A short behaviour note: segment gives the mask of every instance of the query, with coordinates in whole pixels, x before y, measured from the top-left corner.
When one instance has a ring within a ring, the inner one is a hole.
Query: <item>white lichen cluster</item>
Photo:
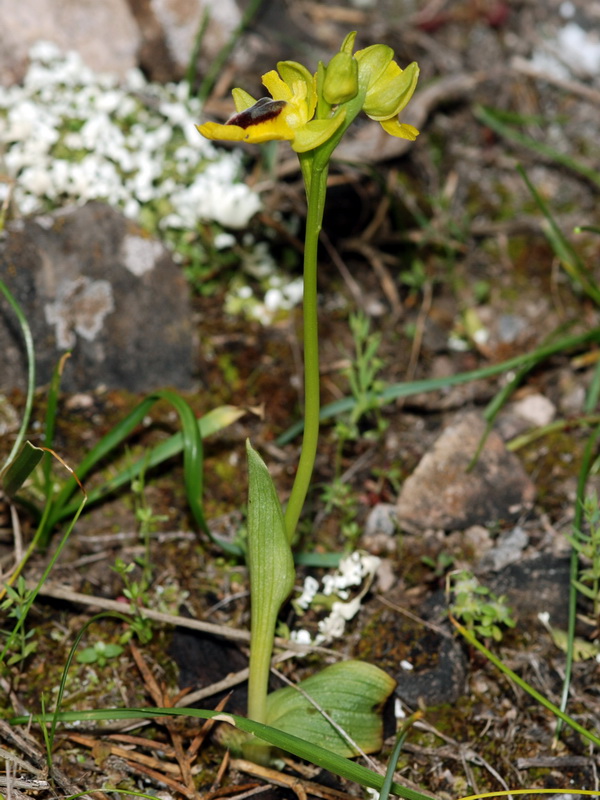
[[[380,559],[376,556],[360,551],[356,551],[340,561],[338,568],[333,572],[325,575],[320,582],[312,576],[306,576],[301,594],[293,603],[298,612],[306,611],[315,604],[323,605],[322,599],[332,598],[329,615],[318,622],[318,632],[313,638],[308,630],[302,629],[291,631],[290,639],[302,644],[322,644],[327,643],[344,635],[346,623],[358,613],[363,599],[380,565]],[[359,591],[353,598],[350,590],[360,587]]]
[[[261,206],[259,195],[243,182],[242,151],[220,149],[201,136],[194,125],[201,121],[201,103],[189,95],[187,83],[161,85],[148,82],[139,70],[131,70],[122,82],[113,75],[94,73],[74,51],[64,54],[53,44],[40,42],[30,50],[30,65],[22,84],[0,89],[0,207],[9,199],[19,215],[31,215],[93,200],[104,201],[164,240],[179,261],[188,262],[191,250],[199,261],[211,261],[210,248],[219,253],[236,245],[237,239],[226,230],[244,230]],[[290,281],[279,270],[267,250],[246,234],[236,254],[243,265],[227,295],[225,312],[242,314],[266,323],[299,303],[302,295],[302,280]],[[213,223],[211,248],[202,247],[202,223]]]
[[[31,63],[22,84],[0,89],[0,172],[6,177],[0,184],[0,203],[12,188],[12,200],[21,214],[41,212],[68,204],[100,199],[123,211],[129,217],[163,230],[194,230],[201,221],[214,221],[227,228],[242,229],[261,206],[259,196],[240,180],[241,153],[218,150],[198,134],[194,124],[200,121],[201,106],[197,99],[188,97],[187,83],[161,85],[147,82],[140,71],[132,69],[122,83],[113,75],[94,73],[75,52],[63,54],[51,43],[37,43],[30,52]]]

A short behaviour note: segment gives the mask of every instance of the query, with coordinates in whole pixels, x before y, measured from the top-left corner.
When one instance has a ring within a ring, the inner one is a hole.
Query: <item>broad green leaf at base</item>
[[[352,757],[358,754],[357,748],[323,716],[316,706],[320,707],[349,737],[364,753],[372,753],[381,749],[383,738],[383,723],[380,710],[395,687],[396,681],[375,665],[359,661],[347,661],[334,664],[301,682],[299,686],[315,703],[311,703],[296,687],[286,687],[271,693],[267,700],[267,724],[317,745],[344,757]]]

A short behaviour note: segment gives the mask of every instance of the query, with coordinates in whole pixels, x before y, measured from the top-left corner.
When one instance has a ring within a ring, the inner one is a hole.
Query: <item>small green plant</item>
[[[106,643],[102,641],[97,641],[92,645],[85,648],[77,654],[76,659],[80,664],[96,664],[100,667],[104,667],[109,660],[116,658],[122,654],[124,649],[121,645],[113,643]]]
[[[593,604],[593,617],[597,624],[600,614],[600,509],[598,497],[594,491],[585,497],[583,504],[583,518],[587,531],[576,530],[573,535],[568,535],[567,539],[579,556],[580,567],[578,577],[573,583],[576,589],[584,596],[591,600]]]
[[[440,578],[445,575],[454,563],[454,557],[450,554],[442,550],[435,558],[425,555],[421,557],[421,562],[431,569],[436,578]]]
[[[515,622],[511,615],[511,610],[505,601],[505,596],[498,597],[486,587],[481,585],[476,577],[470,572],[464,570],[457,573],[452,573],[449,577],[449,584],[454,598],[449,609],[450,613],[457,619],[463,622],[467,629],[476,635],[500,641],[503,635],[502,626],[511,628],[515,626]]]
[[[152,640],[152,624],[150,620],[144,617],[140,609],[148,605],[150,600],[148,592],[149,585],[143,577],[139,580],[133,579],[130,575],[137,568],[134,562],[127,563],[118,557],[112,569],[121,577],[124,586],[123,595],[129,600],[133,613],[130,629],[126,633],[123,640],[126,641],[135,634],[143,644]]]
[[[348,380],[355,403],[347,417],[338,420],[335,427],[341,450],[347,441],[357,441],[361,436],[359,422],[373,411],[375,415],[375,428],[361,435],[374,439],[388,427],[380,412],[381,404],[378,397],[386,385],[377,377],[385,365],[385,361],[378,355],[382,338],[380,333],[371,331],[370,321],[367,315],[362,312],[350,314],[349,323],[354,345],[354,357],[344,372]]]
[[[416,296],[421,292],[429,280],[424,263],[420,258],[413,258],[409,269],[400,272],[400,279],[403,285],[408,288],[411,296]]]
[[[7,643],[8,649],[6,664],[8,666],[23,662],[37,650],[36,629],[24,630],[24,619],[27,613],[31,596],[31,592],[27,587],[24,579],[21,575],[14,586],[5,585],[6,596],[0,604],[0,612],[6,613],[6,618],[15,620],[19,626],[12,631],[2,629],[0,633]]]
[[[352,487],[340,477],[334,477],[330,483],[324,485],[321,493],[321,497],[324,503],[324,511],[328,514],[335,513],[339,515],[339,521],[340,531],[350,546],[354,546],[361,533],[361,528],[357,521],[359,506],[358,499]]]
[[[131,483],[131,491],[134,503],[136,520],[139,526],[139,535],[144,547],[144,555],[135,560],[142,569],[142,581],[148,588],[152,580],[152,566],[150,552],[150,546],[151,534],[156,531],[158,524],[168,520],[168,516],[155,514],[152,508],[147,501],[145,489],[145,479],[146,469],[145,466]]]

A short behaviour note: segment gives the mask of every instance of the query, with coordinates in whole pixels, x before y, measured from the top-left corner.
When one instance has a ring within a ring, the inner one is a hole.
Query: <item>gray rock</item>
[[[137,54],[141,41],[140,31],[125,0],[104,0],[100,3],[93,0],[29,0],[25,3],[8,0],[0,0],[0,84],[7,86],[20,81],[26,72],[29,48],[39,40],[54,42],[62,50],[76,50],[90,69],[122,74],[137,64]]]
[[[499,435],[492,431],[487,438],[474,468],[467,470],[485,432],[486,423],[479,414],[472,412],[460,417],[453,425],[448,426],[403,485],[397,507],[398,517],[402,528],[418,530],[430,528],[450,530],[515,518],[534,502],[535,489],[516,456],[506,449]]]
[[[521,558],[523,550],[529,545],[529,538],[523,527],[517,526],[511,530],[505,532],[499,536],[496,546],[484,554],[479,563],[479,569],[486,570],[499,571],[510,564],[518,562]]]
[[[164,246],[118,212],[103,204],[94,202],[82,207],[10,223],[0,242],[0,275],[21,306],[32,330],[35,349],[38,385],[47,383],[58,360],[65,351],[73,350],[66,364],[61,385],[65,391],[85,391],[102,386],[140,392],[166,386],[183,389],[191,387],[194,367],[194,340],[187,284]],[[21,333],[13,312],[3,298],[0,304],[0,350],[3,354],[0,389],[25,386],[26,366]]]
[[[373,536],[380,533],[390,536],[394,535],[397,531],[397,523],[395,507],[392,503],[378,503],[370,511],[366,520],[364,532],[366,536]]]
[[[570,582],[570,557],[559,557],[546,553],[520,562],[511,564],[497,574],[485,579],[485,583],[496,595],[506,595],[509,603],[519,623],[539,625],[538,614],[543,611],[550,615],[550,622],[553,627],[566,629],[568,622],[568,598]]]

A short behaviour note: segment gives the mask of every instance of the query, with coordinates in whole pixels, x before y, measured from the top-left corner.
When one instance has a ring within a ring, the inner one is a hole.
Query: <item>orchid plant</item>
[[[419,132],[411,125],[399,122],[398,116],[414,93],[420,70],[415,62],[403,69],[395,62],[393,49],[380,43],[354,52],[356,33],[351,32],[327,66],[320,62],[315,75],[299,62],[283,61],[261,78],[271,97],[256,99],[240,88],[232,90],[236,112],[224,125],[208,121],[197,128],[206,139],[259,143],[275,140],[288,141],[298,156],[308,198],[304,256],[304,428],[302,448],[294,484],[284,513],[266,465],[248,442],[249,483],[248,550],[252,609],[248,717],[291,732],[299,728],[303,734],[343,754],[374,751],[381,745],[381,722],[374,722],[373,707],[381,705],[394,688],[394,681],[375,666],[358,662],[339,663],[310,678],[310,696],[323,698],[335,728],[332,741],[331,720],[323,722],[321,714],[306,714],[305,700],[300,723],[294,713],[300,696],[282,689],[267,698],[269,672],[277,614],[294,586],[294,569],[291,545],[311,480],[318,444],[320,401],[317,301],[317,249],[325,204],[329,163],[334,150],[360,111],[379,123],[387,134],[414,141]],[[319,730],[309,730],[308,720],[316,720]],[[350,740],[335,724],[350,732]],[[340,693],[340,686],[346,686],[346,694]],[[337,696],[339,708],[332,708]]]

